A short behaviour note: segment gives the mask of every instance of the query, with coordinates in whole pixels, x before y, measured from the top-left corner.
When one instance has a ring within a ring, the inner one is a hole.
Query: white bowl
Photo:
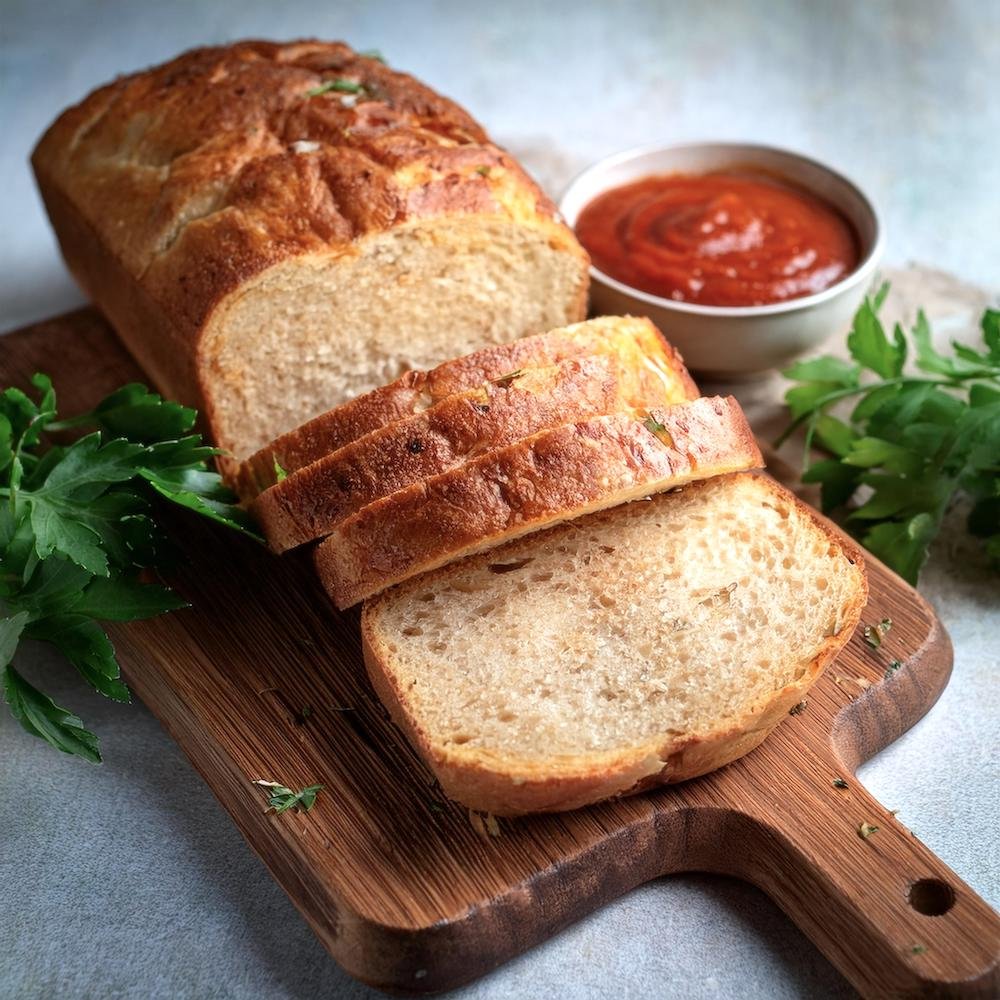
[[[559,206],[567,223],[573,228],[582,209],[598,195],[610,189],[648,176],[678,173],[696,174],[733,168],[755,168],[786,180],[823,198],[847,218],[859,239],[860,260],[857,267],[840,281],[818,293],[773,304],[742,307],[709,306],[676,301],[635,289],[592,267],[591,310],[596,315],[634,314],[648,316],[682,353],[689,367],[701,373],[726,377],[754,374],[782,366],[836,334],[845,334],[870,285],[883,249],[883,233],[878,214],[870,199],[845,176],[816,161],[793,152],[762,145],[720,142],[648,147],[621,152],[600,161],[585,170],[570,184]]]

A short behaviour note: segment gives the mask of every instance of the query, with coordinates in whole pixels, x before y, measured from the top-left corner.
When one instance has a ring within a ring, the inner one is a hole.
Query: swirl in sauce
[[[713,306],[747,306],[768,304],[813,294],[831,286],[852,271],[860,261],[856,237],[848,221],[828,203],[810,193],[768,177],[746,173],[654,176],[609,190],[585,205],[576,224],[576,234],[600,271],[632,287],[665,298]]]

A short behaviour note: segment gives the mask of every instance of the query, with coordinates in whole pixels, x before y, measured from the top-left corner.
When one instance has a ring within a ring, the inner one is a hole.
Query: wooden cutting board
[[[338,614],[323,595],[306,556],[275,557],[253,543],[178,511],[170,519],[184,559],[173,582],[193,608],[110,630],[128,681],[178,743],[337,961],[353,976],[382,988],[421,992],[445,989],[479,976],[604,903],[649,879],[677,871],[719,872],[745,879],[766,891],[861,992],[868,996],[996,996],[1000,988],[1000,917],[856,782],[855,768],[906,731],[933,705],[949,678],[952,656],[949,639],[931,609],[911,587],[871,559],[871,600],[862,620],[894,623],[880,650],[871,650],[857,634],[810,694],[805,710],[791,717],[756,751],[719,772],[682,785],[563,815],[499,822],[499,836],[492,836],[462,808],[443,799],[432,778],[384,713],[363,673],[356,613]],[[52,374],[65,416],[85,409],[110,389],[143,377],[97,313],[84,309],[0,339],[1,382],[24,385],[35,369]],[[320,782],[325,788],[310,813],[267,813],[258,777],[297,787]],[[866,840],[857,833],[861,822],[880,828]],[[903,666],[885,676],[891,660]]]

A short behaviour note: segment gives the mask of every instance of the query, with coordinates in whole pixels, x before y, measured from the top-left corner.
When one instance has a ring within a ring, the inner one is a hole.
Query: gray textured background
[[[0,202],[4,236],[0,272],[0,328],[10,328],[79,303],[59,259],[24,161],[32,143],[60,108],[113,75],[160,60],[187,46],[239,37],[343,37],[361,48],[379,46],[391,63],[415,73],[466,105],[557,194],[576,169],[615,149],[662,139],[750,138],[799,148],[846,170],[873,194],[886,216],[889,264],[928,262],[993,291],[1000,289],[1000,8],[993,2],[647,3],[303,3],[245,0],[208,3],[0,3]],[[114,706],[91,692],[41,647],[25,651],[18,664],[100,733],[108,763],[99,769],[55,754],[0,716],[0,998],[369,997],[333,964],[181,755],[143,706]],[[724,879],[690,875],[649,884],[457,994],[464,998],[646,996],[699,997],[838,997],[852,994],[838,975],[760,892]],[[995,906],[1000,900],[996,797],[1000,588],[971,554],[954,519],[921,584],[953,634],[956,676],[930,717],[861,772],[872,791]],[[899,304],[925,300],[950,331],[967,324],[977,292],[922,270],[900,282]]]

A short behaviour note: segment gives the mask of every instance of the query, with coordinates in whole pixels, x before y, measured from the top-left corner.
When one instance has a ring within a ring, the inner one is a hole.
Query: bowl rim
[[[714,317],[756,317],[782,314],[806,309],[823,304],[870,278],[877,266],[884,250],[885,232],[881,217],[873,201],[853,179],[838,169],[811,156],[789,148],[766,143],[731,140],[702,140],[676,143],[651,143],[633,147],[610,154],[592,163],[576,174],[565,188],[558,205],[560,215],[568,226],[575,231],[576,214],[571,223],[566,217],[565,204],[579,183],[593,173],[651,153],[708,147],[728,147],[734,150],[762,150],[798,160],[818,168],[847,185],[870,215],[874,232],[866,253],[853,270],[831,286],[819,292],[775,303],[746,306],[720,306],[691,303],[658,296],[622,282],[605,273],[591,263],[590,272],[592,277],[617,291],[650,305],[687,314]]]

